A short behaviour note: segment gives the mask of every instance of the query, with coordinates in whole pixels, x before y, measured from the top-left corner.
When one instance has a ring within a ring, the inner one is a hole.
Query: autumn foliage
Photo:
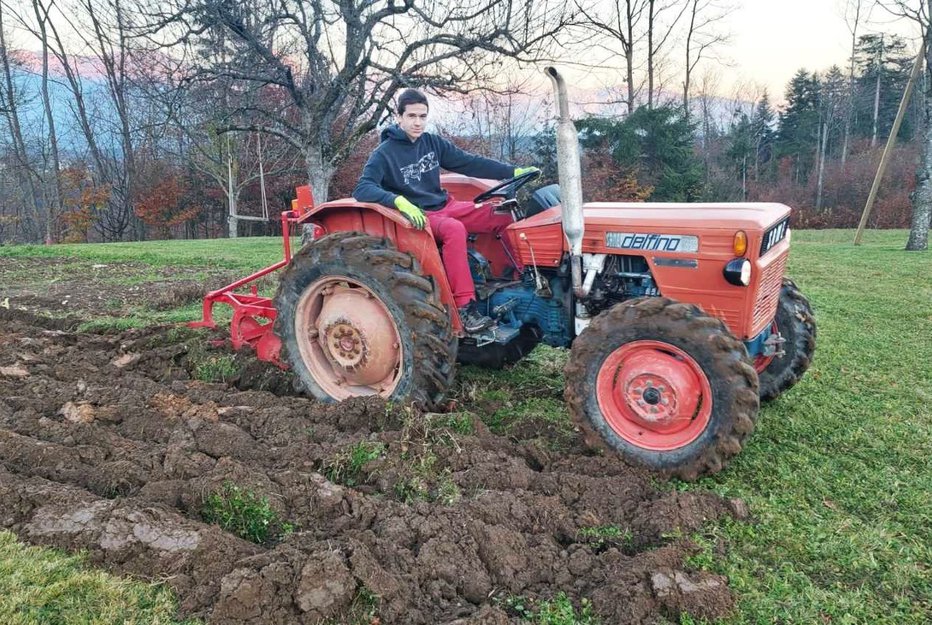
[[[199,203],[192,202],[189,196],[189,189],[183,177],[174,172],[162,172],[150,186],[141,190],[134,205],[135,213],[143,222],[158,229],[162,235],[167,235],[171,227],[179,225],[193,219],[201,212],[202,208]]]
[[[648,199],[654,190],[652,186],[643,186],[638,182],[635,172],[625,168],[614,160],[605,145],[598,148],[586,151],[582,166],[582,183],[584,196],[587,201],[642,202]]]
[[[60,217],[61,237],[63,242],[70,243],[87,242],[89,234],[99,211],[106,208],[110,195],[110,189],[104,185],[96,184],[87,168],[80,164],[76,164],[65,168],[62,172],[63,198],[64,211]]]

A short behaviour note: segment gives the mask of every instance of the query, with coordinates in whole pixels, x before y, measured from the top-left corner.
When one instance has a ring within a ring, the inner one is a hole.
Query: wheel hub
[[[357,328],[345,322],[337,322],[325,330],[326,341],[331,359],[340,366],[346,369],[355,369],[365,364],[367,359],[368,351],[365,347],[362,336]]]
[[[396,324],[389,310],[369,289],[348,279],[325,278],[310,286],[299,302],[296,317],[299,333],[306,338],[299,347],[311,373],[317,382],[334,398],[341,399],[352,396],[378,394],[387,397],[397,385],[401,365],[402,349]]]
[[[364,289],[339,287],[324,291],[324,303],[315,324],[320,344],[338,376],[344,379],[336,381],[356,385],[374,386],[391,376],[398,361],[399,347],[396,337],[394,325],[382,305]]]
[[[600,405],[608,423],[617,434],[636,445],[650,449],[663,450],[675,449],[692,441],[701,433],[707,423],[711,408],[711,399],[708,381],[698,364],[687,353],[672,345],[657,341],[636,341],[620,347],[606,359],[598,375],[597,390]]]

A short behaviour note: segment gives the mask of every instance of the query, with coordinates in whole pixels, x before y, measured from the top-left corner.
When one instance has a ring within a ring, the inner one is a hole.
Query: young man
[[[396,105],[396,123],[381,132],[381,143],[371,154],[353,195],[356,200],[396,207],[416,228],[423,229],[429,221],[435,239],[443,244],[442,259],[466,333],[477,333],[492,327],[495,322],[478,311],[475,302],[475,292],[467,255],[467,233],[498,233],[513,221],[509,214],[494,214],[490,206],[475,208],[473,201],[457,201],[440,186],[440,169],[475,177],[491,179],[505,179],[537,170],[533,167],[521,168],[465,152],[441,137],[425,132],[428,109],[427,97],[415,89],[407,89],[399,95]]]

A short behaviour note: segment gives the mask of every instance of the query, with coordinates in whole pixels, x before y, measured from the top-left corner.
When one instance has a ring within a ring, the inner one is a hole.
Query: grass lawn
[[[74,625],[167,625],[179,622],[172,618],[177,610],[171,591],[158,585],[120,578],[86,567],[81,555],[69,555],[55,550],[24,546],[16,541],[14,535],[0,530],[0,622],[4,625],[61,624]],[[197,621],[184,621],[190,625],[196,625]]]
[[[867,232],[862,247],[852,246],[853,231],[794,232],[789,273],[812,302],[819,328],[815,362],[803,381],[783,397],[762,407],[757,429],[743,453],[720,475],[690,485],[674,483],[673,488],[711,490],[748,501],[753,521],[711,524],[697,539],[705,548],[693,564],[727,575],[739,598],[739,611],[727,624],[813,623],[850,624],[932,623],[932,345],[932,253],[904,253],[905,231]],[[506,373],[464,368],[457,389],[467,407],[495,406],[486,417],[495,431],[507,432],[527,419],[545,419],[565,426],[565,407],[561,401],[563,352],[543,348]],[[249,272],[280,259],[280,239],[265,238],[228,241],[188,241],[40,247],[0,247],[0,256],[78,256],[90,262],[142,262],[164,267],[219,267]],[[145,609],[134,599],[139,591],[119,595],[127,583],[104,576],[98,591],[74,591],[74,604],[122,601],[127,615]],[[0,602],[0,622],[42,623],[38,618],[11,620],[9,598]],[[1,582],[17,569],[1,568],[0,587],[6,597],[18,596]],[[9,553],[21,549],[7,539],[0,546],[5,568]],[[199,317],[198,307],[175,311],[178,319]],[[49,561],[72,562],[69,558],[38,550]]]
[[[143,263],[156,267],[218,268],[242,271],[244,276],[283,259],[282,239],[278,237],[252,237],[254,238],[132,242],[100,244],[81,244],[0,246],[0,257],[23,258],[38,258],[65,257],[76,258],[92,263],[115,263],[124,262]],[[297,250],[301,239],[292,238],[292,248]]]

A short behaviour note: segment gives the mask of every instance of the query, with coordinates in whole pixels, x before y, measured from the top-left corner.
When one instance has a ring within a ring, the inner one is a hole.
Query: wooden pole
[[[865,206],[859,224],[854,241],[854,245],[860,245],[863,232],[869,218],[874,203],[894,145],[912,92],[922,66],[926,48],[926,42],[924,38],[923,43],[914,63],[908,82],[900,103],[894,123],[889,136]]]

